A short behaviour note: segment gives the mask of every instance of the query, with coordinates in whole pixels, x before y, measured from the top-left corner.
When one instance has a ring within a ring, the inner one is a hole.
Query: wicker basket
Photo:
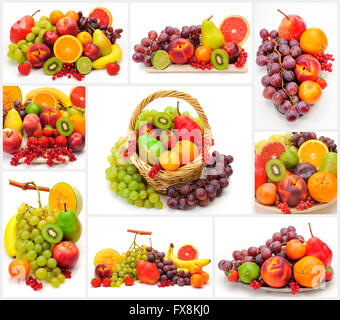
[[[160,170],[153,179],[148,175],[152,167],[147,163],[141,159],[137,153],[134,153],[130,158],[132,162],[149,185],[153,187],[158,193],[165,194],[168,187],[171,186],[178,187],[185,183],[190,183],[195,180],[200,178],[204,164],[201,155],[190,163],[179,168],[175,171]],[[206,116],[202,108],[196,99],[185,93],[174,90],[161,90],[154,93],[145,98],[138,104],[131,117],[129,127],[128,140],[131,141],[135,140],[134,128],[138,118],[143,109],[147,107],[149,103],[159,98],[163,98],[170,97],[184,100],[194,108],[198,115],[202,125],[204,138],[211,139],[211,130]]]

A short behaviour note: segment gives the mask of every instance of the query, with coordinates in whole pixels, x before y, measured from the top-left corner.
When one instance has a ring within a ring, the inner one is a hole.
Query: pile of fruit
[[[328,61],[334,61],[333,55],[325,53],[328,43],[325,33],[319,28],[307,28],[306,24],[302,18],[296,15],[286,15],[279,10],[284,16],[279,28],[270,32],[266,29],[261,29],[260,36],[262,40],[262,44],[258,47],[256,62],[260,67],[265,66],[267,70],[267,74],[262,77],[261,82],[264,87],[263,96],[274,103],[276,109],[289,121],[294,121],[310,111],[311,107],[322,97],[322,90],[326,88],[327,83],[323,78],[323,73],[332,71],[332,63]]]
[[[104,249],[98,252],[94,259],[94,267],[95,265],[94,277],[91,282],[92,287],[120,287],[123,283],[126,286],[133,286],[136,280],[145,284],[156,285],[160,288],[177,285],[182,286],[190,285],[195,288],[201,288],[209,281],[209,274],[201,269],[210,263],[210,259],[198,259],[198,251],[193,245],[184,245],[178,250],[177,257],[173,252],[174,245],[170,244],[169,248],[166,253],[156,250],[152,246],[138,245],[136,241],[137,235],[151,235],[151,232],[132,230],[127,231],[135,234],[134,239],[128,250],[121,255],[115,249]]]
[[[8,255],[13,259],[8,268],[11,278],[23,281],[29,286],[36,291],[42,289],[44,280],[57,289],[65,280],[71,278],[71,269],[75,266],[79,258],[79,250],[76,243],[81,236],[82,227],[80,222],[78,216],[82,208],[82,198],[80,193],[75,187],[63,182],[57,183],[51,190],[49,194],[49,205],[42,207],[40,199],[40,191],[49,191],[50,189],[46,187],[39,187],[32,183],[19,183],[11,180],[10,184],[21,188],[25,190],[29,189],[38,191],[38,208],[31,206],[26,203],[22,203],[15,214],[9,221],[5,230],[4,238],[5,246]]]
[[[20,88],[16,86],[3,86],[3,150],[5,153],[12,154],[11,165],[16,166],[20,163],[25,162],[28,166],[32,163],[47,163],[50,167],[55,163],[64,163],[68,161],[77,161],[74,153],[78,153],[82,151],[85,145],[85,87],[82,86],[74,87],[68,96],[63,92],[55,88],[45,87],[32,90],[28,93],[23,102]]]
[[[218,265],[219,269],[223,271],[229,281],[234,282],[238,281],[251,286],[255,291],[263,286],[274,288],[280,288],[289,287],[293,295],[299,291],[300,287],[309,288],[315,288],[319,286],[324,282],[332,279],[333,273],[331,266],[333,254],[331,250],[326,243],[314,236],[309,225],[311,237],[308,241],[305,241],[303,236],[297,234],[295,227],[291,226],[282,228],[279,232],[275,232],[271,238],[267,240],[265,244],[258,247],[251,247],[241,251],[237,250],[232,253],[233,261],[221,260]]]
[[[181,31],[177,28],[168,26],[159,34],[155,31],[150,31],[147,38],[143,38],[140,44],[137,44],[133,47],[135,52],[132,57],[133,61],[137,63],[143,63],[145,67],[153,67],[159,70],[164,70],[171,64],[181,65],[188,64],[195,68],[203,70],[211,70],[212,67],[218,70],[225,70],[229,64],[235,64],[235,67],[239,68],[243,67],[247,59],[247,54],[241,46],[247,39],[249,35],[249,25],[244,17],[233,15],[225,18],[221,23],[219,28],[211,21],[212,17],[203,20],[202,25],[183,26]]]
[[[257,201],[263,205],[269,206],[274,205],[284,213],[292,213],[292,208],[296,212],[310,208],[317,203],[322,204],[328,203],[336,199],[337,195],[337,146],[333,139],[322,136],[318,138],[315,132],[289,132],[282,135],[272,135],[268,140],[262,140],[255,145],[255,192]]]
[[[122,54],[121,49],[115,40],[121,37],[123,30],[118,28],[114,30],[112,26],[112,17],[110,11],[102,7],[97,7],[92,10],[87,17],[81,12],[69,11],[65,14],[59,10],[54,10],[50,13],[49,17],[45,16],[40,17],[39,21],[34,21],[34,16],[39,10],[32,15],[26,15],[13,24],[10,31],[10,39],[11,43],[8,47],[8,57],[19,64],[18,69],[21,74],[26,76],[30,73],[31,67],[36,68],[43,68],[44,73],[49,76],[54,80],[63,76],[72,77],[80,81],[93,69],[107,69],[108,75],[116,75],[119,71],[119,64]]]
[[[221,196],[224,188],[229,186],[229,178],[233,172],[231,165],[234,158],[230,155],[226,156],[215,151],[210,155],[207,149],[214,141],[203,137],[201,125],[199,118],[193,118],[187,111],[181,114],[177,104],[177,108],[169,106],[162,111],[143,109],[136,123],[135,132],[136,140],[128,143],[126,138],[120,138],[113,148],[108,159],[111,166],[105,170],[106,178],[110,183],[110,188],[121,197],[126,199],[129,204],[133,204],[139,207],[163,209],[163,205],[159,196],[153,188],[147,184],[129,158],[136,152],[142,160],[152,166],[148,174],[150,178],[154,178],[159,172],[174,171],[193,162],[201,155],[206,163],[200,179],[193,179],[191,184],[186,183],[177,188],[170,186],[167,190],[168,199],[167,204],[170,209],[186,210],[191,209],[197,205],[206,206],[217,197]]]

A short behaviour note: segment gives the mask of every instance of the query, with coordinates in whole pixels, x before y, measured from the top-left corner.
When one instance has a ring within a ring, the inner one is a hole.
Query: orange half
[[[320,167],[322,160],[325,154],[329,152],[329,150],[327,146],[321,141],[316,139],[312,139],[303,143],[300,147],[298,151],[298,155],[301,163],[304,162],[310,163],[314,165],[317,169]]]
[[[58,102],[55,96],[52,95],[48,92],[40,92],[38,93],[32,97],[32,103],[38,104],[40,106],[41,110],[43,110],[47,108],[57,108]]]
[[[55,56],[59,59],[64,63],[72,63],[76,61],[81,57],[83,50],[82,43],[75,37],[71,35],[66,35],[59,37],[55,43],[53,48]]]

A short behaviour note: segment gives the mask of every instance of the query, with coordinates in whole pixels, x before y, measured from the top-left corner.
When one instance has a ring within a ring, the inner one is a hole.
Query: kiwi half
[[[153,125],[158,128],[164,130],[170,129],[172,122],[171,118],[167,113],[163,112],[159,112],[155,114],[153,118]]]
[[[63,232],[61,228],[58,225],[54,224],[46,224],[43,228],[41,232],[44,239],[48,242],[54,244],[58,243],[62,240],[63,236]]]
[[[52,57],[45,62],[43,66],[43,69],[46,75],[52,75],[61,70],[63,64],[61,60],[55,57]]]
[[[277,159],[273,159],[269,161],[268,161],[265,167],[265,170],[268,177],[272,182],[278,182],[282,180],[286,175],[286,168],[284,164],[281,160]]]
[[[66,118],[62,117],[63,118],[59,118],[56,123],[56,127],[58,131],[59,134],[68,137],[66,136],[70,136],[73,133],[74,129],[74,127],[72,121]]]
[[[227,68],[229,64],[229,58],[227,52],[222,49],[216,49],[212,51],[211,58],[211,62],[214,68],[218,70],[223,70]]]

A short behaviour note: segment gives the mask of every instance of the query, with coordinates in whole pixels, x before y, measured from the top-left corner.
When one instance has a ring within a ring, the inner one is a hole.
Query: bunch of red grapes
[[[318,139],[316,133],[312,132],[293,132],[290,141],[296,148],[298,148],[306,141],[313,139],[317,139],[325,143],[328,148],[330,152],[334,152],[337,153],[337,145],[336,145],[334,140],[330,138],[324,136],[320,136]]]
[[[151,61],[151,57],[154,52],[158,50],[163,50],[167,52],[169,47],[170,42],[179,38],[183,38],[188,39],[192,43],[195,48],[200,45],[201,26],[199,25],[197,26],[193,25],[189,27],[185,26],[181,30],[175,27],[168,26],[159,34],[155,31],[151,31],[148,33],[148,37],[143,38],[140,43],[134,46],[134,50],[135,52],[132,57],[133,61],[137,63],[144,63],[145,66],[148,67],[152,66]]]

